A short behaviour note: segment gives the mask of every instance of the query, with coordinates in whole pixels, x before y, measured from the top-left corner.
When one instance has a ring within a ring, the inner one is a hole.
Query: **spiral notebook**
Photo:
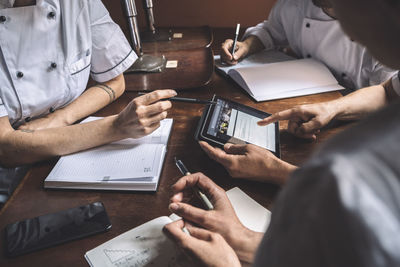
[[[140,191],[156,191],[166,152],[167,145],[172,127],[173,119],[166,119],[161,122],[160,127],[150,135],[137,139],[127,139],[105,145],[84,151],[61,157],[44,182],[44,188],[71,189],[119,190]],[[97,119],[92,117],[82,123]]]

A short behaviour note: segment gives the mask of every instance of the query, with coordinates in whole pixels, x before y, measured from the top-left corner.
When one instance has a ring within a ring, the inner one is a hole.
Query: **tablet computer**
[[[206,108],[199,123],[195,137],[199,141],[205,141],[214,146],[223,147],[225,143],[242,144],[253,144],[269,150],[278,157],[280,157],[279,124],[278,122],[265,126],[260,126],[256,123],[262,119],[271,115],[271,114],[246,106],[242,104],[219,97],[214,96],[213,99],[216,103]]]

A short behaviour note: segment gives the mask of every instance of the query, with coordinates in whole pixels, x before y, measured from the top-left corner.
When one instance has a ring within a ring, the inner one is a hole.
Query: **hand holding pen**
[[[175,102],[182,102],[196,104],[203,104],[208,105],[217,104],[217,102],[208,100],[196,99],[192,98],[174,97],[169,97],[171,98],[160,99],[163,100],[167,100]],[[138,95],[144,95],[147,93],[139,92]]]
[[[225,191],[202,173],[194,173],[196,174],[187,175],[179,179],[172,187],[173,194],[169,208],[172,212],[184,219],[176,221],[165,226],[165,232],[174,240],[179,243],[183,240],[194,245],[201,237],[197,234],[200,232],[210,234],[220,234],[233,249],[240,259],[246,262],[251,262],[254,256],[256,250],[263,237],[263,233],[257,233],[250,230],[243,225],[238,218]],[[187,203],[183,203],[183,191],[196,187],[206,194],[213,206],[213,210],[207,210],[195,207]],[[191,233],[191,237],[184,233]]]
[[[239,60],[245,57],[248,53],[248,47],[246,42],[242,42],[238,41],[239,34],[240,28],[240,24],[237,24],[234,38],[225,40],[221,47],[221,61],[226,63],[230,65],[234,65],[238,63]]]

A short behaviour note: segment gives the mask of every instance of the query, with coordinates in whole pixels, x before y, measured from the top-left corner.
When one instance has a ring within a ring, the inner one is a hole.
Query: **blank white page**
[[[288,91],[292,91],[298,89],[315,88],[318,93],[318,87],[322,87],[330,85],[337,85],[337,81],[324,64],[312,59],[301,59],[275,63],[274,63],[248,68],[241,68],[230,70],[229,75],[239,84],[248,91],[255,97],[276,94]]]
[[[249,56],[240,61],[235,65],[232,66],[222,62],[219,55],[214,56],[215,64],[218,69],[228,74],[229,70],[234,69],[246,67],[253,67],[273,63],[285,61],[293,60],[296,59],[282,52],[274,50],[265,50]]]
[[[252,230],[258,232],[266,232],[270,222],[271,212],[262,206],[237,187],[231,189],[226,192],[231,203],[239,219],[243,225]]]
[[[81,152],[61,157],[45,181],[77,181],[75,182],[100,181],[119,179],[152,177],[156,176],[158,171],[161,166],[159,166],[164,153],[165,145],[161,144],[143,144],[139,145],[115,144],[113,143],[96,148]]]

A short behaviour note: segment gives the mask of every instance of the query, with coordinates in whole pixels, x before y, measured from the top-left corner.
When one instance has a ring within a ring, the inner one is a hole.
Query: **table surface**
[[[0,226],[2,238],[0,242],[0,266],[88,266],[83,256],[85,252],[126,231],[157,217],[171,214],[168,210],[168,205],[171,194],[170,188],[181,176],[173,161],[174,156],[184,159],[186,165],[193,172],[203,172],[226,190],[238,186],[258,202],[267,208],[271,208],[273,200],[279,190],[277,186],[266,183],[260,183],[231,178],[223,167],[209,159],[200,148],[194,139],[194,132],[204,107],[200,105],[184,103],[173,103],[173,107],[167,116],[174,119],[174,123],[166,157],[157,193],[120,192],[106,191],[89,191],[45,190],[42,183],[56,162],[58,158],[36,164],[23,180],[13,195],[0,212]],[[100,201],[104,203],[112,224],[112,229],[107,232],[11,259],[5,257],[4,229],[7,224],[17,221],[82,205],[96,201]],[[235,83],[214,73],[210,84],[204,87],[180,92],[178,96],[208,99],[215,94],[270,113],[276,112],[297,105],[327,101],[341,97],[340,93],[336,92],[258,103],[254,101]],[[341,124],[323,130],[318,136],[318,141],[310,142],[293,137],[285,131],[286,123],[281,122],[281,143],[282,159],[294,164],[300,164],[305,161],[320,144],[333,135],[347,127],[347,124]],[[125,93],[120,99],[94,115],[105,116],[118,113],[132,99],[137,95],[133,93]],[[234,30],[214,29],[214,42],[213,47],[215,54],[219,53],[220,42]]]

